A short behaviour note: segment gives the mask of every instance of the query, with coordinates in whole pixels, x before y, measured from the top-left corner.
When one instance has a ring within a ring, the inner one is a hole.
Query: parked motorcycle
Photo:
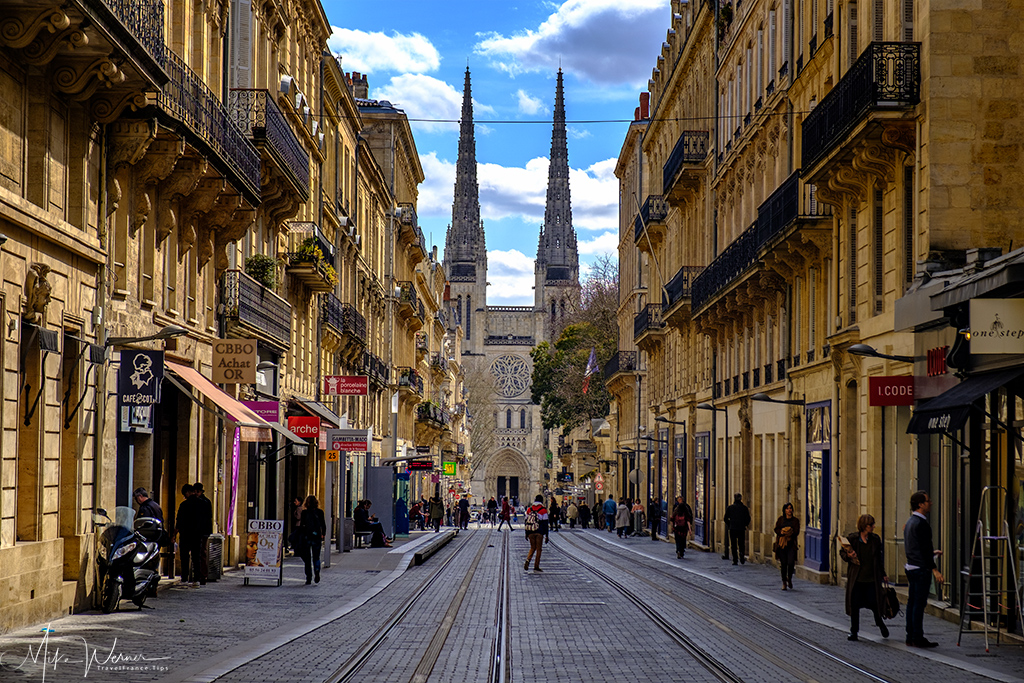
[[[160,551],[159,542],[163,535],[163,526],[160,520],[148,517],[136,519],[134,509],[127,506],[118,506],[112,522],[103,508],[96,511],[109,521],[100,537],[99,550],[97,559],[102,612],[107,613],[114,611],[122,598],[130,599],[141,609],[151,591],[155,591],[160,578],[158,567]]]

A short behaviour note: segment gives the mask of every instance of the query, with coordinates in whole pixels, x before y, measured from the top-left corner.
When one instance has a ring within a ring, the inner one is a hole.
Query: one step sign
[[[327,432],[327,451],[369,452],[369,430],[361,429],[329,429]]]

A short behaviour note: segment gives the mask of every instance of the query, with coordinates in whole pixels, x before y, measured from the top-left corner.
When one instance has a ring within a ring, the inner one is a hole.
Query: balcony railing
[[[398,203],[400,211],[399,222],[403,230],[410,230],[412,238],[411,242],[419,247],[425,256],[427,252],[426,242],[422,229],[418,224],[418,218],[415,207],[412,203]]]
[[[872,42],[835,86],[804,120],[802,130],[802,167],[809,170],[824,156],[872,109],[891,109],[916,105],[920,99],[920,43]]]
[[[408,307],[409,315],[413,315],[418,313],[418,297],[414,286],[411,281],[401,281],[396,284],[399,291],[398,301],[400,306],[404,307]]]
[[[451,420],[450,414],[447,410],[433,402],[424,402],[417,405],[417,421],[428,421],[440,426],[445,427],[449,425]]]
[[[209,156],[214,165],[243,195],[252,205],[258,205],[260,200],[260,156],[257,150],[233,121],[226,108],[196,73],[179,57],[172,50],[165,50],[166,58],[165,69],[171,78],[158,95],[158,106],[173,118],[185,125],[192,138],[190,142],[204,154]]]
[[[824,37],[827,38],[833,36],[833,28],[834,16],[831,11],[824,19]]]
[[[647,304],[636,316],[634,322],[634,339],[650,331],[656,330],[664,328],[665,324],[662,319],[662,304]]]
[[[256,144],[268,150],[278,166],[293,184],[304,201],[310,197],[310,179],[309,156],[297,137],[269,91],[264,89],[232,89],[229,93],[229,108],[238,127],[248,134]]]
[[[666,293],[668,298],[667,303],[667,307],[672,307],[681,300],[690,298],[692,291],[692,282],[704,268],[697,266],[682,266],[673,277],[665,286]]]
[[[417,352],[427,352],[429,349],[428,342],[428,338],[425,332],[416,332],[415,337],[415,347]]]
[[[363,367],[365,374],[371,379],[369,380],[378,386],[386,386],[390,380],[390,368],[384,361],[374,354],[369,352],[364,352],[363,359]]]
[[[764,365],[764,380],[765,384],[773,383],[773,364],[769,363]]]
[[[637,368],[637,351],[617,351],[609,360],[604,369],[604,376],[606,380],[620,372],[634,372]]]
[[[125,28],[130,36],[149,53],[150,57],[162,67],[166,66],[167,57],[163,40],[165,19],[165,9],[163,0],[102,0],[101,4],[106,6]]]
[[[534,336],[519,335],[508,335],[489,335],[484,338],[484,345],[509,345],[532,346],[536,345]]]
[[[732,282],[757,260],[760,250],[777,238],[798,218],[814,219],[832,215],[832,206],[816,200],[814,186],[805,184],[801,188],[799,171],[793,174],[759,206],[757,220],[722,252],[706,269],[694,279],[692,289],[692,308],[698,311],[714,296]]]
[[[778,359],[777,364],[776,380],[781,381],[785,378],[786,374],[786,359]]]
[[[683,131],[663,168],[663,194],[668,192],[674,184],[681,169],[685,166],[702,165],[705,159],[708,149],[709,131]]]
[[[435,353],[431,355],[430,364],[432,368],[442,373],[447,372],[448,368],[448,361],[443,353]]]
[[[226,317],[236,320],[252,332],[266,337],[282,349],[291,349],[290,325],[292,316],[290,304],[285,300],[240,270],[229,270],[225,272],[223,281],[225,313]]]
[[[349,336],[365,346],[367,339],[367,330],[365,318],[352,304],[341,302],[339,298],[332,293],[328,293],[324,301],[322,313],[322,322],[333,328],[340,334]]]
[[[423,395],[423,381],[419,374],[414,369],[407,367],[397,367],[398,377],[398,384],[399,388],[406,388],[419,395]]]
[[[642,238],[644,226],[649,226],[653,223],[659,223],[664,222],[667,217],[668,211],[668,205],[662,195],[648,195],[635,220],[635,242],[640,242]]]

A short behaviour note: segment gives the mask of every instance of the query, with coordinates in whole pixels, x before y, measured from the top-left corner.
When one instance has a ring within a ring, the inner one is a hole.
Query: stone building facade
[[[721,516],[733,493],[741,493],[752,509],[751,555],[770,561],[774,521],[788,500],[803,523],[798,573],[822,581],[840,580],[836,534],[851,532],[860,513],[874,514],[885,543],[888,575],[902,577],[901,538],[910,492],[925,487],[947,501],[932,514],[945,547],[946,597],[959,600],[958,570],[967,560],[984,484],[1019,490],[1021,461],[1005,454],[1005,444],[978,435],[965,465],[973,421],[932,434],[912,421],[945,390],[971,391],[973,374],[1000,363],[960,360],[960,378],[926,359],[957,345],[956,321],[965,329],[969,291],[959,281],[986,266],[1021,233],[1019,192],[1014,191],[1021,137],[1010,121],[1023,104],[1020,56],[1010,46],[1020,43],[1020,8],[1014,3],[954,10],[928,2],[753,1],[733,4],[673,2],[671,23],[649,83],[650,112],[629,128],[617,171],[622,192],[620,262],[626,285],[636,266],[638,285],[621,288],[620,355],[610,373],[619,451],[636,447],[637,436],[653,456],[649,478],[656,495],[684,495],[698,514],[697,543],[721,550],[724,537]],[[1009,377],[990,394],[994,406],[1020,406],[1019,390]],[[874,388],[889,384],[912,386],[913,400],[898,404]],[[943,307],[934,296],[946,285],[959,288]],[[640,357],[631,371],[622,369],[633,341]],[[650,389],[637,402],[633,388],[642,380]],[[994,284],[980,291],[1010,295]],[[983,464],[1001,458],[1008,469]]]

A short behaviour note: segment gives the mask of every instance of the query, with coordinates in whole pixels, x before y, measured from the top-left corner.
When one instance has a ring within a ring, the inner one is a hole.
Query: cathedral
[[[545,432],[541,425],[540,407],[530,401],[532,362],[529,353],[538,342],[555,340],[563,318],[579,300],[579,265],[576,236],[572,223],[562,71],[557,76],[545,217],[540,230],[535,268],[534,304],[530,306],[487,306],[487,259],[485,235],[480,210],[470,74],[466,68],[452,216],[446,235],[444,265],[449,287],[450,322],[453,327],[461,326],[464,335],[463,354],[469,388],[474,397],[473,452],[470,486],[475,503],[503,495],[526,502],[536,494],[556,487],[546,476]]]

